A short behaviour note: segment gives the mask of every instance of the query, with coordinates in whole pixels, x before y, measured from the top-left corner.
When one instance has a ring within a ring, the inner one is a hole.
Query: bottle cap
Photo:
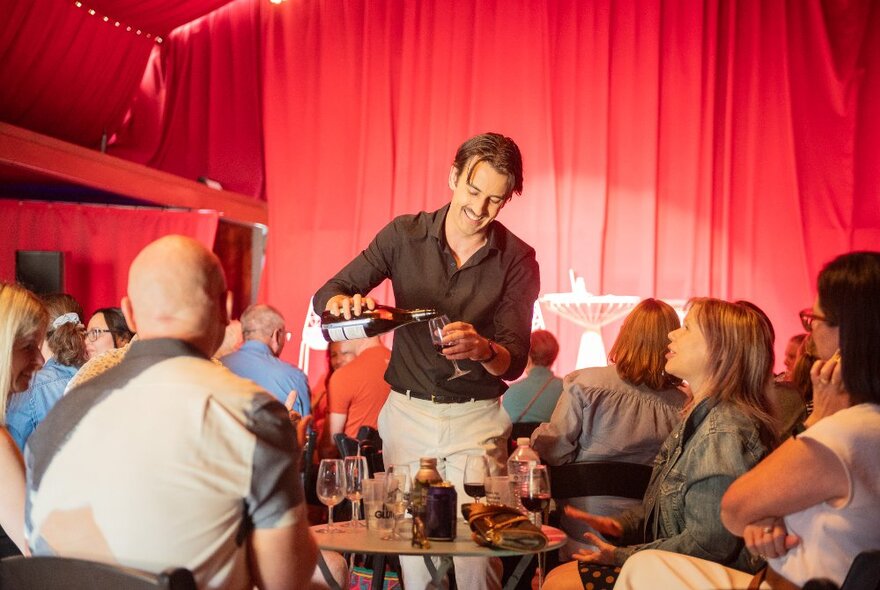
[[[530,446],[530,438],[528,437],[518,437],[516,441],[518,447],[525,446]]]
[[[436,467],[437,462],[437,458],[431,457],[421,457],[420,460],[420,466],[425,467]]]

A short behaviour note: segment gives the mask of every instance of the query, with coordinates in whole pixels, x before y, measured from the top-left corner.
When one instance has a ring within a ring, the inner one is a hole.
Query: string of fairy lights
[[[85,10],[88,14],[116,27],[139,36],[143,36],[147,39],[154,39],[156,43],[162,44],[163,38],[160,36],[129,25],[106,15],[99,14],[95,9],[86,7],[83,2],[76,0],[73,5],[80,9]]]

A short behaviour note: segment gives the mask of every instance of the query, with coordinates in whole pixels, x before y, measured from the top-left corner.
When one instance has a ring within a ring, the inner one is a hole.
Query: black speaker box
[[[64,257],[62,251],[40,251],[16,250],[16,282],[24,286],[39,295],[64,292]]]

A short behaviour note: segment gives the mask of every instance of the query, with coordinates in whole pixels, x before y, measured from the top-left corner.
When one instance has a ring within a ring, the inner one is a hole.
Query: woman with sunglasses
[[[880,548],[880,440],[880,356],[877,344],[880,333],[880,252],[858,252],[842,255],[825,266],[818,278],[818,296],[813,308],[800,313],[805,328],[810,332],[819,358],[811,368],[814,408],[806,422],[807,430],[787,441],[757,466],[732,484],[722,500],[721,517],[728,530],[743,537],[750,552],[768,558],[768,567],[756,577],[701,560],[659,552],[641,554],[621,572],[618,588],[689,588],[722,587],[799,588],[812,578],[827,578],[840,587],[858,553]]]
[[[96,310],[89,321],[86,333],[86,345],[89,359],[94,358],[98,355],[109,350],[123,347],[130,342],[134,334],[129,328],[119,307],[108,307]]]
[[[44,363],[41,347],[47,329],[48,317],[42,302],[32,293],[17,285],[0,283],[0,425],[0,460],[3,488],[0,500],[0,558],[19,554],[27,549],[24,534],[25,472],[21,454],[5,426],[5,415],[6,403],[9,396],[27,390],[33,376]]]

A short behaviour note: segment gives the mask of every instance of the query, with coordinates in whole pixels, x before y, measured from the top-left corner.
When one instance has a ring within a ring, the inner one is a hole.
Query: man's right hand
[[[350,319],[354,316],[359,316],[364,308],[371,310],[375,309],[376,303],[372,298],[363,296],[360,294],[355,294],[351,296],[340,294],[329,299],[325,307],[325,311],[328,311],[335,316],[343,315],[346,319]]]

